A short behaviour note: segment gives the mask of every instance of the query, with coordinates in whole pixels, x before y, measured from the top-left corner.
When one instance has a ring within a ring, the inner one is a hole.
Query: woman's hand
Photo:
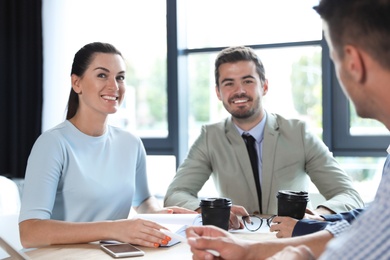
[[[141,219],[134,218],[134,219],[117,220],[112,222],[112,225],[109,225],[109,234],[107,237],[123,242],[128,243],[135,244],[148,247],[158,247],[161,245],[166,245],[171,239],[159,230],[164,227],[152,221]]]

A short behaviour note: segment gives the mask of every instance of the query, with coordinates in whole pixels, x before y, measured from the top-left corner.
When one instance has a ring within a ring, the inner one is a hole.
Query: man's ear
[[[219,87],[216,85],[215,88],[216,94],[219,100],[223,100],[221,98],[220,91]]]
[[[268,79],[265,79],[263,86],[263,96],[267,94],[268,90]]]
[[[79,82],[80,84],[80,77],[74,74],[72,74],[71,77],[71,82],[73,90],[77,93],[79,94],[83,93],[82,92]]]
[[[350,45],[346,45],[344,48],[344,62],[346,66],[345,68],[346,68],[353,79],[357,82],[361,82],[365,80],[366,74],[366,70],[364,60],[362,54],[359,49],[354,46]]]

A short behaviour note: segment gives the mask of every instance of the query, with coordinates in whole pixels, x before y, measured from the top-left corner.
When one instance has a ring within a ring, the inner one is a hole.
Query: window
[[[264,65],[269,83],[269,91],[264,100],[266,109],[270,112],[276,112],[288,117],[299,117],[308,120],[320,137],[322,133],[322,106],[321,55],[322,24],[319,16],[311,9],[317,1],[288,1],[284,0],[272,1],[255,1],[247,0],[241,1],[239,5],[234,1],[230,0],[198,1],[187,1],[178,7],[178,12],[184,12],[179,17],[186,20],[179,20],[186,25],[185,30],[179,31],[179,42],[184,42],[183,51],[186,61],[182,64],[188,69],[182,74],[186,75],[183,87],[188,86],[188,147],[192,144],[200,132],[201,125],[208,123],[219,121],[228,115],[217,98],[215,93],[214,64],[215,56],[222,48],[233,45],[248,45],[257,50],[258,54]]]
[[[337,160],[350,176],[365,202],[370,201],[380,179],[383,162],[382,157],[375,157],[385,155],[385,149],[390,142],[383,138],[389,133],[380,123],[357,117],[338,84],[329,55],[327,46],[322,36],[322,22],[312,8],[319,1],[257,1],[243,0],[238,6],[234,1],[224,0],[207,1],[197,0],[184,3],[178,2],[178,21],[186,25],[185,30],[177,32],[182,61],[179,73],[181,88],[187,87],[188,95],[187,110],[188,118],[186,124],[188,131],[188,148],[200,133],[201,125],[219,121],[228,115],[215,95],[214,66],[215,56],[222,48],[233,45],[246,45],[254,48],[263,62],[269,82],[269,91],[264,99],[265,107],[268,111],[278,113],[286,117],[297,117],[306,120],[317,135],[321,137],[335,155]],[[214,186],[207,183],[199,195],[215,194]],[[318,192],[314,187],[311,192]]]
[[[390,141],[387,130],[377,122],[358,118],[338,84],[325,42],[322,36],[322,22],[311,6],[317,5],[318,0],[241,0],[238,5],[235,0],[190,0],[186,1],[168,0],[153,0],[131,1],[126,0],[43,0],[44,50],[44,94],[43,131],[63,121],[70,88],[70,68],[75,52],[84,44],[94,41],[105,41],[114,44],[123,54],[127,62],[127,96],[122,108],[116,115],[111,117],[111,122],[128,129],[141,137],[150,158],[148,164],[152,165],[149,178],[153,183],[164,174],[168,176],[165,180],[170,180],[173,169],[183,161],[191,144],[199,134],[201,125],[219,121],[228,115],[215,95],[214,60],[217,53],[223,48],[234,45],[247,45],[255,49],[264,64],[269,84],[269,92],[264,99],[266,110],[288,117],[304,118],[319,137],[320,136],[359,186],[373,185],[361,180],[377,180],[379,171],[375,167],[383,164],[381,160]],[[210,194],[212,186],[208,184],[200,195]],[[153,185],[152,190],[161,195],[163,189]]]
[[[382,157],[387,155],[386,150],[387,147],[390,143],[389,131],[382,124],[375,120],[367,119],[363,119],[357,116],[354,108],[351,103],[347,99],[337,81],[333,73],[333,85],[331,89],[331,99],[334,105],[329,108],[331,115],[330,122],[325,125],[324,132],[329,126],[330,128],[325,139],[327,144],[337,156],[378,156]]]
[[[82,0],[53,1],[47,0],[43,2],[44,23],[45,89],[43,129],[45,130],[55,125],[63,120],[70,89],[70,74],[73,57],[76,51],[86,44],[95,41],[109,42],[121,51],[127,63],[127,71],[126,80],[127,86],[125,99],[119,111],[110,117],[111,123],[128,129],[140,136],[146,138],[166,138],[168,134],[167,109],[167,86],[166,17],[166,6],[164,1],[154,0],[135,1],[119,0]]]
[[[319,40],[322,38],[321,21],[317,14],[311,8],[319,1],[309,0],[296,0],[292,1],[284,0],[275,0],[271,1],[267,0],[241,0],[239,3],[234,0],[214,0],[212,1],[204,0],[185,1],[184,6],[179,11],[185,12],[186,36],[187,48],[191,49],[237,45],[252,45]]]

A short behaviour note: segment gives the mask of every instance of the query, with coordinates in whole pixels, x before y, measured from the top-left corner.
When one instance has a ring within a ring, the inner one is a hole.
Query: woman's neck
[[[100,136],[104,134],[106,130],[107,121],[107,117],[103,118],[90,117],[82,116],[76,113],[76,115],[72,118],[68,120],[76,127],[76,128],[82,132],[87,135],[94,136]]]

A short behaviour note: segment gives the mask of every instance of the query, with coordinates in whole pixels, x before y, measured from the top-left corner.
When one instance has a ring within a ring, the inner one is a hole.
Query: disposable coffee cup
[[[309,201],[308,193],[304,191],[281,190],[280,190],[277,195],[278,203],[278,216],[288,216],[297,219],[301,219],[304,217],[308,201]]]
[[[225,230],[229,230],[230,209],[232,204],[230,199],[226,198],[207,198],[201,200],[200,204],[202,219],[202,225],[212,225],[216,226]]]

